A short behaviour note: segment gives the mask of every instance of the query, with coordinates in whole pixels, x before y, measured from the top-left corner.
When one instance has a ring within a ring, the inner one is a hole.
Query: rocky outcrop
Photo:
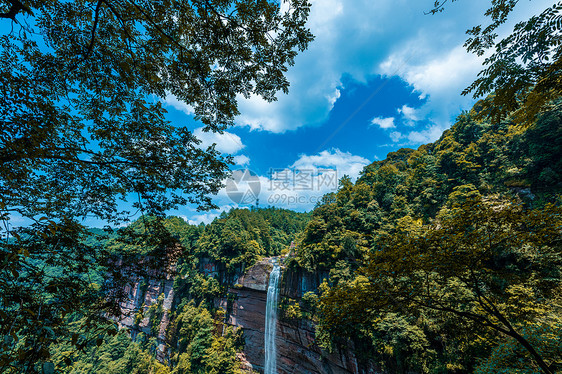
[[[277,371],[281,374],[295,374],[299,373],[314,374],[328,374],[377,373],[373,368],[361,368],[351,350],[329,354],[321,349],[315,342],[315,326],[311,321],[302,320],[297,323],[291,323],[282,321],[278,321],[276,341],[278,356],[277,363],[278,367]],[[254,370],[262,373],[265,357],[264,346],[265,314],[268,280],[272,267],[269,258],[259,262],[247,271],[245,275],[239,278],[236,286],[229,290],[232,301],[229,306],[224,299],[220,305],[228,311],[228,323],[244,329],[245,346],[243,355],[245,360],[243,367],[248,371]],[[316,291],[319,285],[327,275],[322,273],[315,274],[305,272],[301,270],[287,270],[283,272],[280,288],[280,295],[298,299],[308,291]]]
[[[227,297],[216,300],[216,306],[227,310],[227,323],[244,330],[245,348],[239,357],[243,371],[247,373],[262,373],[265,359],[264,343],[265,323],[265,315],[269,275],[273,267],[270,259],[264,259],[245,271],[227,276],[216,266],[209,261],[202,261],[200,271],[221,280],[225,284],[231,284]],[[290,322],[278,320],[276,337],[278,374],[362,374],[379,372],[372,367],[367,368],[359,364],[351,349],[329,354],[321,349],[315,342],[315,326],[311,321],[305,320]],[[156,335],[158,344],[157,357],[162,361],[167,360],[166,343],[166,330],[169,324],[169,315],[175,303],[174,278],[167,274],[165,279],[141,279],[125,290],[130,297],[122,305],[124,316],[119,322],[120,326],[129,329],[133,338],[140,332]],[[284,269],[280,283],[280,296],[298,300],[308,291],[316,292],[324,279],[328,276],[327,272],[310,273],[299,269]],[[160,311],[159,319],[150,318],[150,308]]]
[[[238,280],[237,287],[250,289],[258,291],[267,291],[269,275],[273,267],[269,260],[267,259],[259,262],[250,268],[248,270],[245,274],[239,277]]]
[[[130,332],[132,340],[141,332],[151,336],[156,330],[157,345],[157,358],[162,361],[166,360],[166,330],[169,324],[170,320],[169,316],[173,305],[175,294],[173,287],[174,279],[170,274],[166,274],[165,279],[149,278],[139,279],[131,286],[127,286],[125,290],[128,294],[128,299],[121,303],[122,317],[117,321],[120,328],[127,328]],[[150,307],[153,313],[158,312],[160,315],[151,318]],[[153,326],[154,322],[158,326]]]

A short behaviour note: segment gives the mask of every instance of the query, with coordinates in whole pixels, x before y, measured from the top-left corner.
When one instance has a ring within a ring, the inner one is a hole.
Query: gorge
[[[227,293],[232,296],[213,300],[216,306],[228,310],[225,319],[229,325],[242,330],[245,343],[244,348],[239,357],[242,364],[242,371],[246,373],[260,372],[266,374],[270,373],[289,374],[293,373],[329,374],[376,373],[374,367],[361,366],[352,350],[340,350],[334,353],[329,353],[321,349],[315,341],[315,324],[309,320],[293,321],[279,318],[279,299],[289,299],[300,300],[305,293],[317,290],[323,279],[327,277],[327,273],[311,273],[290,269],[283,270],[276,258],[266,258],[258,262],[238,277]],[[159,294],[166,311],[179,303],[173,289],[174,280],[169,277],[166,281],[148,280],[144,294],[138,285],[130,290],[130,300],[134,300],[147,311],[159,304]],[[163,361],[169,359],[171,342],[166,337],[165,331],[170,327],[169,312],[166,312],[157,322],[148,315],[135,325],[133,317],[121,318],[120,326],[133,332],[133,338],[140,333],[149,334],[153,331],[157,331],[158,358]],[[134,308],[133,304],[123,304],[125,313],[129,308]]]

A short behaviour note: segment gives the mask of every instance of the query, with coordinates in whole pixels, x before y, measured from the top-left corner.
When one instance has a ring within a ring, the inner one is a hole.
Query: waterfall
[[[277,317],[278,293],[279,291],[278,286],[280,274],[280,266],[274,261],[274,267],[270,274],[267,295],[265,323],[265,367],[264,374],[276,374],[276,346],[275,339],[276,335]]]

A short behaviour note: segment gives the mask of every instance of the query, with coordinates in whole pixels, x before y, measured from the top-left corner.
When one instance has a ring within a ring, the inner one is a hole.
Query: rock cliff
[[[262,373],[265,357],[264,347],[265,315],[268,281],[272,266],[270,259],[264,259],[245,271],[243,275],[228,281],[232,285],[228,290],[228,297],[217,299],[215,303],[227,311],[227,323],[244,330],[245,348],[240,357],[243,370],[248,373],[255,372]],[[276,341],[278,357],[277,362],[279,374],[324,374],[377,373],[375,369],[361,367],[351,350],[347,350],[330,354],[320,349],[315,340],[315,327],[312,321],[306,320],[291,322],[278,320]],[[119,321],[120,326],[130,328],[133,339],[139,332],[156,335],[158,344],[158,359],[166,360],[166,329],[169,323],[169,312],[176,303],[172,277],[168,275],[165,280],[153,280],[149,279],[139,280],[134,286],[129,288],[129,301],[122,304],[123,311],[128,313]],[[327,273],[308,273],[301,270],[290,270],[284,269],[280,284],[280,296],[299,300],[307,291],[316,291]],[[160,308],[159,320],[154,320],[149,311]],[[220,273],[208,275],[224,278]],[[213,266],[205,264],[206,268],[214,270]]]
[[[278,354],[278,373],[283,374],[303,373],[312,374],[376,373],[372,368],[368,370],[359,366],[356,358],[351,351],[340,352],[329,354],[319,348],[315,341],[315,326],[311,321],[302,320],[295,324],[280,320],[278,324],[276,341]],[[244,276],[240,277],[236,286],[228,291],[235,296],[232,305],[221,304],[229,313],[229,324],[243,328],[246,343],[244,351],[244,355],[251,369],[262,373],[265,356],[264,351],[264,333],[265,311],[268,281],[268,276],[272,266],[268,259],[259,262],[248,270]],[[305,292],[316,290],[327,274],[313,274],[300,271],[289,270],[283,272],[280,287],[280,295],[298,299],[303,296]]]
[[[128,286],[125,291],[128,292],[128,299],[121,304],[122,315],[121,319],[117,321],[120,328],[124,327],[130,330],[133,339],[140,333],[144,333],[148,335],[155,335],[157,339],[157,358],[163,361],[166,359],[166,330],[170,321],[169,316],[174,301],[175,293],[173,287],[174,282],[173,277],[167,274],[165,279],[140,279],[135,282],[133,287]],[[157,316],[151,315],[158,312]],[[157,326],[152,326],[154,322]]]

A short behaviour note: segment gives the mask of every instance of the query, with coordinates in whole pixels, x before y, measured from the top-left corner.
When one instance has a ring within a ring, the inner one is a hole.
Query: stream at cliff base
[[[280,266],[274,261],[273,271],[270,273],[267,297],[265,323],[265,357],[264,374],[276,374],[276,346],[275,339],[276,335],[277,317],[278,295],[279,291],[278,286],[280,274]]]

